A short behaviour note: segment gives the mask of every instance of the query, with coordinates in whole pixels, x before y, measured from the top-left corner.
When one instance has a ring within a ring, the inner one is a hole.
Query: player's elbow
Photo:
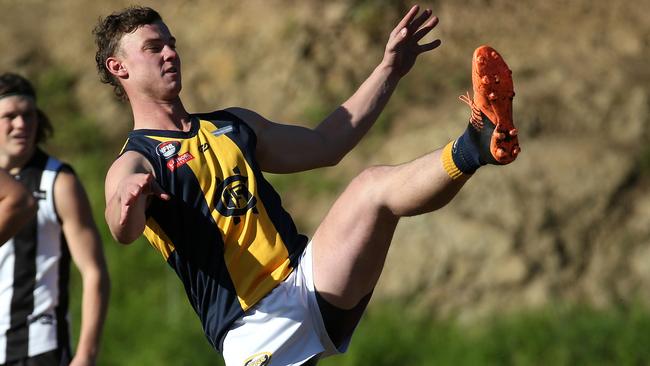
[[[120,225],[119,223],[112,223],[107,220],[110,231],[112,236],[114,240],[121,244],[127,245],[133,243],[141,235],[142,231],[129,230],[129,228],[124,225]]]
[[[349,150],[342,147],[335,149],[331,149],[325,152],[321,158],[321,162],[320,166],[325,167],[332,167],[338,165],[343,159],[347,154]]]
[[[322,158],[318,164],[317,164],[316,168],[320,168],[331,167],[338,165],[338,164],[342,159],[342,157],[336,156],[329,156]]]
[[[111,233],[113,237],[118,243],[126,245],[133,243],[140,235],[140,233],[136,233],[130,232],[127,230],[118,230],[120,229],[115,230],[111,229]]]
[[[125,220],[124,222],[120,222],[119,216],[114,210],[110,210],[110,206],[105,209],[105,218],[107,225],[108,223],[109,230],[114,240],[121,244],[130,244],[136,240],[144,232],[144,220],[141,224],[138,219],[136,223],[132,220]]]

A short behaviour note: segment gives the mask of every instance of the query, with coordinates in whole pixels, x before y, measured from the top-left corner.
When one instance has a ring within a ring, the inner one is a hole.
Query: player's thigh
[[[384,185],[384,177],[390,167],[374,167],[366,170],[355,178],[336,201],[315,233],[312,242],[314,246],[314,280],[316,288],[327,301],[338,307],[350,308],[373,289],[381,272],[392,237],[399,219],[387,209],[384,203],[387,189]]]

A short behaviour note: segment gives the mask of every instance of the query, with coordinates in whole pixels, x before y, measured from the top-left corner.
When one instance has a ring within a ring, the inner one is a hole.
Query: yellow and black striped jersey
[[[122,152],[135,151],[145,156],[152,163],[157,183],[172,197],[170,201],[153,200],[147,210],[147,221],[144,235],[163,256],[183,282],[188,298],[199,316],[206,334],[213,346],[219,351],[225,333],[233,322],[289,275],[295,266],[307,243],[307,238],[299,234],[291,217],[282,207],[280,197],[265,179],[255,159],[256,136],[251,128],[235,116],[225,111],[191,115],[191,131],[135,130],[130,133]]]

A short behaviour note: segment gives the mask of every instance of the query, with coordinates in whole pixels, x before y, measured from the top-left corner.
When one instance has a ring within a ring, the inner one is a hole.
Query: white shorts
[[[328,336],[318,305],[315,293],[312,268],[312,245],[310,241],[301,257],[298,266],[288,277],[234,323],[223,340],[223,356],[227,366],[283,366],[300,365],[314,356],[319,354],[323,357],[344,352],[347,348],[349,341],[337,349]]]

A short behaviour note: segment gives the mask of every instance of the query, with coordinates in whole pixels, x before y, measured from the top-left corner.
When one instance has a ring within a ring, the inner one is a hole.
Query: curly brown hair
[[[112,85],[115,93],[121,100],[129,99],[120,83],[107,69],[105,65],[107,58],[114,56],[119,46],[119,42],[125,34],[133,32],[140,27],[148,24],[152,24],[162,19],[158,12],[148,7],[136,6],[132,6],[117,12],[115,12],[103,19],[100,18],[98,23],[92,31],[97,47],[95,58],[96,65],[101,81],[108,84]]]
[[[17,74],[11,73],[5,73],[0,76],[0,95],[16,95],[30,97],[36,102],[36,93],[32,84],[25,78]],[[53,133],[53,129],[48,117],[43,111],[36,107],[36,111],[38,123],[36,134],[36,144],[45,142]]]

